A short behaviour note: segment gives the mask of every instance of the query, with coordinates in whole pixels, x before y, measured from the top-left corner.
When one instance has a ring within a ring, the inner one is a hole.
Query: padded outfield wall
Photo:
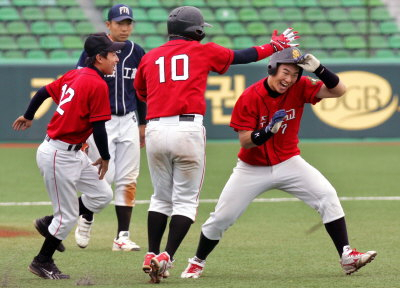
[[[400,61],[377,62],[365,61],[352,62],[348,61],[339,62],[326,64],[330,69],[338,73],[347,86],[347,94],[339,99],[326,99],[314,106],[306,105],[302,123],[300,137],[312,139],[331,138],[400,138],[399,96],[400,88]],[[12,122],[26,110],[29,100],[40,87],[52,81],[70,69],[73,69],[73,64],[8,64],[0,63],[0,85],[1,89],[0,124],[0,142],[31,141],[41,141],[44,137],[47,124],[56,108],[55,104],[49,99],[41,107],[35,116],[36,120],[31,128],[24,132],[16,132],[11,129]],[[207,112],[204,123],[207,129],[207,139],[236,139],[236,134],[229,126],[230,116],[233,106],[243,90],[248,86],[266,76],[266,61],[262,63],[232,66],[225,75],[210,74],[206,93],[207,105]],[[131,72],[127,77],[133,77]]]

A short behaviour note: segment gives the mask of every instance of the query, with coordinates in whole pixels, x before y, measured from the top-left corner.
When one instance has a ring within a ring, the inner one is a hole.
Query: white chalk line
[[[342,201],[400,201],[400,196],[387,196],[385,197],[338,197]],[[0,206],[51,206],[51,202],[47,201],[41,201],[37,202],[0,202]],[[301,200],[294,198],[257,198],[252,201],[254,202],[261,203],[267,202],[265,203],[282,202],[297,202]],[[218,199],[201,199],[199,203],[217,203]],[[151,200],[136,200],[136,204],[149,204]],[[113,200],[110,204],[114,204]]]

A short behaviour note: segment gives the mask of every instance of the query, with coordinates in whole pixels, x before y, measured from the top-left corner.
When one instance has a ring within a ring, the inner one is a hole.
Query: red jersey
[[[207,84],[207,78],[210,71],[216,72],[220,74],[225,73],[233,61],[234,55],[233,50],[211,43],[202,44],[197,41],[190,41],[179,39],[169,41],[163,45],[150,51],[142,58],[135,77],[134,86],[139,95],[139,99],[146,102],[148,107],[147,114],[147,119],[185,114],[199,114],[204,115],[206,111],[206,102],[204,96]]]
[[[81,68],[83,69],[72,70],[66,73],[60,78],[46,86],[47,91],[58,106],[47,128],[47,133],[52,139],[59,140],[72,144],[77,144],[85,142],[92,132],[92,122],[111,119],[111,115],[108,90],[107,84],[97,71],[91,68]]]
[[[305,103],[315,104],[322,99],[315,97],[323,84],[322,81],[303,76],[299,81],[289,88],[287,92],[275,98],[271,97],[264,85],[265,78],[248,87],[239,98],[233,110],[230,125],[235,131],[242,130],[258,130],[266,127],[276,111],[283,109],[287,112],[287,116],[283,122],[281,127],[277,133],[262,145],[249,149],[241,148],[238,155],[241,160],[251,165],[266,166],[270,166],[278,164],[300,153],[298,146],[298,134]]]

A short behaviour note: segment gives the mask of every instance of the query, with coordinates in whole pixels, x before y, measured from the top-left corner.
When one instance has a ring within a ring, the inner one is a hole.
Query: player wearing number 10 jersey
[[[207,110],[204,95],[207,84],[207,78],[210,71],[221,74],[225,73],[232,64],[245,64],[263,59],[278,51],[296,44],[289,43],[297,38],[296,33],[289,29],[279,35],[274,31],[271,42],[264,45],[236,51],[212,43],[200,44],[205,35],[204,26],[211,26],[205,22],[199,9],[189,6],[175,8],[171,13],[167,22],[169,41],[163,45],[150,51],[142,58],[134,81],[134,85],[140,99],[147,102],[148,113],[146,118],[149,122],[146,127],[146,151],[154,192],[151,198],[148,216],[148,250],[143,265],[144,272],[148,273],[154,283],[158,283],[162,277],[166,277],[175,253],[180,245],[196,216],[200,192],[204,176],[205,162],[205,130],[203,125],[203,116]],[[169,216],[171,219],[165,252],[160,253],[160,244]]]

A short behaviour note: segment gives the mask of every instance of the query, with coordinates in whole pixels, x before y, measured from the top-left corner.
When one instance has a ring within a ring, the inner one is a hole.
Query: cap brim
[[[122,50],[124,48],[125,44],[125,42],[113,42],[111,46],[106,50],[109,52],[114,52],[120,50]]]
[[[136,21],[131,17],[126,15],[122,15],[124,16],[121,16],[111,19],[113,21],[118,22],[128,19],[134,22]]]

